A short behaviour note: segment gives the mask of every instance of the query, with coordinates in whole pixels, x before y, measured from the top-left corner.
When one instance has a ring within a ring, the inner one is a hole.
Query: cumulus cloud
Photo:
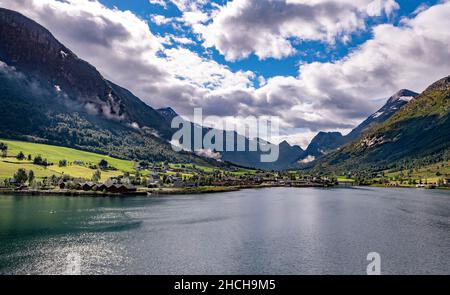
[[[203,149],[195,152],[199,156],[200,156],[212,159],[219,160],[222,158],[222,155],[219,153],[214,152],[209,149]]]
[[[21,79],[25,78],[20,72],[16,71],[15,67],[9,66],[5,63],[1,61],[0,62],[0,74],[2,74],[9,78],[17,79]]]
[[[400,7],[398,3],[396,1],[392,0],[373,0],[372,2],[368,4],[367,9],[367,14],[370,16],[381,16],[383,13],[389,16],[395,11],[399,9]]]
[[[167,24],[172,22],[173,20],[172,18],[168,18],[162,15],[151,15],[151,18],[152,22],[159,26]]]
[[[293,127],[304,127],[314,131],[320,129],[329,131],[334,129],[347,130],[358,123],[377,107],[370,102],[375,98],[388,97],[402,87],[422,92],[430,83],[450,74],[450,33],[447,29],[450,25],[450,19],[445,16],[450,14],[450,1],[426,9],[412,19],[404,19],[400,26],[388,24],[379,25],[373,28],[373,39],[366,42],[343,59],[335,62],[301,64],[299,69],[300,77],[276,77],[268,80],[266,84],[255,91],[255,98],[249,106],[267,112],[278,113]]]
[[[223,90],[227,87],[243,86],[250,85],[253,72],[233,72],[227,67],[201,57],[198,54],[180,47],[165,49],[164,44],[168,40],[152,33],[148,23],[141,19],[131,12],[108,8],[96,1],[78,0],[57,1],[53,0],[0,0],[0,4],[4,7],[16,10],[35,20],[47,28],[63,43],[73,50],[77,55],[93,64],[108,78],[129,89],[150,104],[156,107],[171,105],[190,106],[199,105],[193,101],[200,99],[213,87]],[[184,45],[193,42],[187,38],[175,36],[168,36],[171,42]]]
[[[321,41],[330,43],[334,43],[337,39],[348,40],[351,33],[365,28],[365,19],[369,16],[378,16],[384,14],[390,14],[400,6],[393,0],[342,0],[338,1],[322,0],[307,1],[301,0],[233,0],[222,7],[215,13],[211,24],[193,27],[197,32],[201,34],[205,41],[205,46],[214,47],[230,61],[245,58],[253,53],[262,59],[271,57],[280,58],[293,54],[295,50],[292,43],[293,39],[302,41],[307,40]]]
[[[162,7],[167,8],[167,4],[166,0],[149,0],[149,3],[152,4],[162,6]]]
[[[196,24],[208,21],[210,18],[208,13],[206,13],[201,9],[210,1],[206,0],[149,0],[151,4],[156,4],[161,6],[167,9],[169,4],[173,5],[182,13],[182,17],[177,17],[171,18],[172,21],[179,22],[183,22],[189,25],[196,25]],[[161,16],[157,16],[157,22],[159,17],[161,20]]]

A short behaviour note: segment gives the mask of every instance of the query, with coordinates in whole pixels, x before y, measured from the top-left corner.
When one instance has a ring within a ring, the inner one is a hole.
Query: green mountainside
[[[183,163],[195,162],[202,163],[209,161],[188,153],[176,153],[168,142],[173,132],[166,120],[155,110],[143,102],[129,91],[105,79],[93,66],[77,57],[73,52],[62,44],[47,30],[37,23],[16,12],[0,8],[0,105],[0,137],[17,139],[71,147],[126,159],[134,159]]]
[[[371,169],[378,170],[387,169],[399,165],[407,166],[421,163],[425,164],[442,161],[449,155],[450,143],[450,76],[440,80],[432,85],[416,98],[400,110],[384,123],[374,126],[365,131],[361,137],[347,145],[338,151],[328,155],[316,163],[312,170],[319,171],[349,171],[357,169]]]

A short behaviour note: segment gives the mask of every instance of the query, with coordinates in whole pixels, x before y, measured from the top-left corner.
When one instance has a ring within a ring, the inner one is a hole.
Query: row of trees
[[[35,175],[33,170],[28,171],[28,174],[27,171],[24,169],[20,168],[14,175],[14,180],[15,178],[16,183],[22,185],[28,182],[29,183],[31,184],[35,179]]]
[[[33,159],[32,155],[30,153],[27,157],[21,150],[16,156],[17,159],[21,161],[25,160],[26,159],[29,161],[33,161],[33,164],[46,167],[51,165],[53,164],[48,163],[48,160],[44,158],[40,155],[37,156]],[[8,146],[5,144],[1,142],[0,143],[0,150],[2,154],[2,157],[6,157],[7,156]]]

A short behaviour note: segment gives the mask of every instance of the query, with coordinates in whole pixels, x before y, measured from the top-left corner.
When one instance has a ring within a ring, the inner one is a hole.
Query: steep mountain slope
[[[161,108],[156,111],[159,113],[170,125],[170,123],[174,118],[178,116],[178,115],[171,107],[167,107],[165,108]]]
[[[80,59],[72,52],[53,37],[50,32],[35,22],[16,12],[0,8],[0,105],[0,137],[24,139],[73,147],[127,159],[166,160],[176,162],[204,162],[202,158],[186,153],[175,153],[164,138],[170,138],[173,131],[165,119],[156,111],[144,103],[127,90],[107,80],[90,64]]]
[[[375,125],[383,123],[390,118],[403,107],[419,95],[411,90],[403,89],[392,96],[382,108],[367,118],[367,119],[345,136],[338,132],[321,132],[312,140],[303,157],[309,157],[315,159],[319,158],[334,151],[348,143],[359,138],[366,130]]]
[[[312,160],[313,159],[317,159],[335,150],[343,145],[347,143],[347,139],[339,132],[319,132],[312,140],[305,152],[304,157],[308,157]]]
[[[382,108],[373,114],[357,127],[354,129],[346,136],[347,142],[354,140],[360,137],[363,132],[376,124],[382,123],[386,121],[390,118],[403,107],[410,102],[416,98],[419,94],[410,90],[402,89],[392,96]]]
[[[274,162],[261,162],[261,155],[268,154],[262,151],[250,152],[248,151],[244,152],[222,152],[222,159],[231,163],[242,166],[259,169],[281,171],[279,170],[284,170],[290,167],[290,165],[302,156],[304,152],[299,146],[291,146],[288,142],[284,141],[278,145],[279,153],[278,159]],[[259,140],[265,145],[267,145],[273,149],[277,147],[275,144],[268,143],[264,141]],[[249,146],[250,142],[247,138],[246,141],[246,146]],[[235,133],[236,142],[238,137],[243,137]]]
[[[53,88],[79,103],[92,113],[98,113],[109,119],[150,128],[157,130],[167,137],[172,133],[160,114],[134,96],[128,91],[104,79],[100,73],[90,64],[80,59],[71,51],[55,39],[49,31],[35,22],[16,12],[0,8],[0,60],[19,71],[40,82],[42,87]]]
[[[424,157],[433,157],[439,160],[442,154],[450,149],[450,76],[440,80],[429,87],[421,94],[397,112],[389,119],[381,124],[373,126],[364,132],[361,138],[347,145],[340,150],[325,157],[315,166],[315,170],[353,170],[357,165],[359,169],[367,168],[378,169],[388,168],[400,162],[412,162]]]
[[[279,144],[280,159],[276,162],[276,164],[283,169],[286,169],[289,165],[297,160],[301,157],[302,157],[305,152],[300,146],[294,145],[295,146],[290,145],[287,141],[283,141],[283,142]]]

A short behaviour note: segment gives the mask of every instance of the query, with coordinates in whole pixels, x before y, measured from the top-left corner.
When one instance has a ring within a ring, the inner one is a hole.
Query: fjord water
[[[383,274],[450,274],[450,191],[365,188],[339,189],[312,189],[275,188],[271,189],[249,190],[220,194],[183,196],[115,198],[98,198],[0,196],[0,274],[60,274],[66,271],[68,254],[75,253],[79,255],[82,274],[365,274],[368,263],[366,259],[369,252],[378,252],[381,256],[381,270]]]

